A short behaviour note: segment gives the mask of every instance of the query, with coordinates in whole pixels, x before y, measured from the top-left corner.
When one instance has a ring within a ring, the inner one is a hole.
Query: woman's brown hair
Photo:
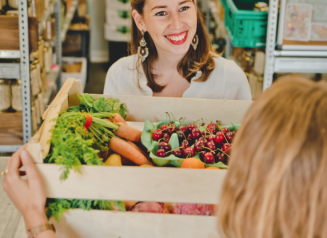
[[[327,82],[316,83],[294,76],[286,76],[274,84],[255,101],[249,110],[235,139],[233,146],[228,174],[225,179],[218,212],[220,228],[227,238],[320,238],[327,237],[326,213],[327,209],[327,104]]]
[[[206,81],[215,67],[215,62],[213,58],[215,55],[213,52],[208,34],[206,31],[202,14],[198,7],[197,12],[197,34],[199,39],[199,43],[196,51],[191,47],[183,58],[178,64],[177,69],[181,76],[185,78],[190,82],[193,77],[195,76],[198,71],[202,71],[202,74],[198,81]],[[157,58],[158,54],[156,48],[152,39],[150,35],[146,32],[144,36],[147,43],[147,47],[149,48],[149,55],[146,60],[142,64],[143,70],[147,79],[149,87],[155,92],[161,92],[165,87],[165,85],[160,85],[155,82],[156,75],[152,73],[153,68],[153,64]],[[135,23],[132,19],[131,37],[130,46],[130,50],[131,54],[137,54],[137,50],[139,46],[142,35]],[[131,5],[133,10],[136,10],[139,14],[143,15],[143,8],[146,0],[131,0]]]

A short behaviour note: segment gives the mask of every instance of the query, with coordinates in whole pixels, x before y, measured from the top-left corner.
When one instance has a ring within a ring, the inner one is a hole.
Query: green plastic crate
[[[225,11],[225,26],[232,43],[236,47],[248,47],[252,48],[265,46],[266,42],[267,27],[268,21],[268,12],[254,11],[254,4],[243,4],[238,1],[238,7],[236,7],[234,0],[220,0],[223,6]]]

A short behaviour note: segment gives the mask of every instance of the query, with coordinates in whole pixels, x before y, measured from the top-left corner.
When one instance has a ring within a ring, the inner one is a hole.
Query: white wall
[[[105,10],[105,1],[103,0],[88,0],[88,4],[90,17],[90,27],[91,31],[90,42],[90,58],[91,62],[109,62],[108,42],[104,37]]]

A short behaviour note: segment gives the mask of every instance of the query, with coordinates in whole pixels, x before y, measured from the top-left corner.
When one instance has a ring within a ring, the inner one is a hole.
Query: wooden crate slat
[[[213,216],[176,215],[168,214],[159,214],[143,213],[125,212],[103,211],[92,210],[87,212],[82,210],[78,209],[67,211],[59,224],[52,218],[49,222],[54,223],[57,230],[57,236],[61,238],[72,238],[97,237],[120,238],[220,238],[217,227],[217,218]]]
[[[227,170],[211,170],[191,169],[169,168],[157,168],[125,166],[121,167],[93,166],[81,166],[81,174],[71,171],[66,181],[60,181],[59,178],[62,170],[60,165],[46,164],[36,164],[39,170],[47,188],[47,197],[56,198],[95,199],[117,200],[128,201],[146,201],[169,202],[199,203],[208,204],[217,204],[220,196],[220,192]]]

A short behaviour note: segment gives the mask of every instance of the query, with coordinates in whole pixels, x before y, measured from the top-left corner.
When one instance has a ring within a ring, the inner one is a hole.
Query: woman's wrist
[[[48,220],[45,214],[45,212],[36,212],[35,211],[25,214],[24,218],[26,230],[29,230],[41,225],[44,224],[48,223]]]

